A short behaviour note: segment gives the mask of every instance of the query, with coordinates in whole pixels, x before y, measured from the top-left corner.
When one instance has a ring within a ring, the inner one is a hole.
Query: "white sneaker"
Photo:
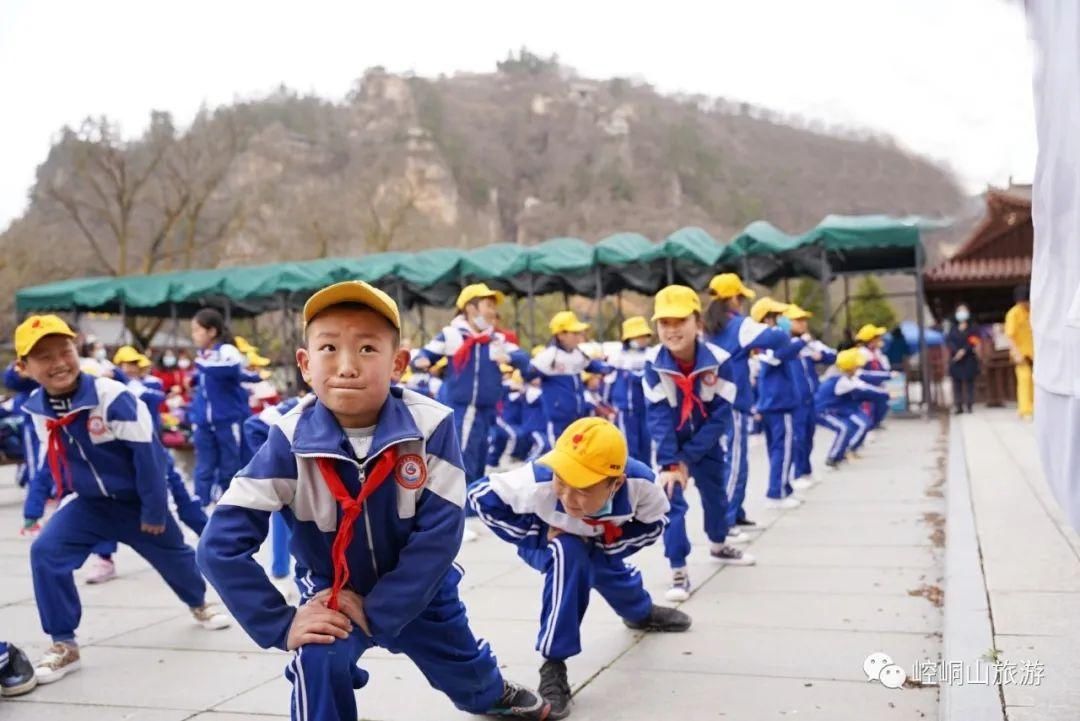
[[[688,573],[685,568],[674,570],[672,576],[672,583],[665,593],[665,597],[668,601],[677,602],[687,601],[690,595],[691,586]]]
[[[803,477],[796,479],[791,482],[791,485],[794,490],[807,490],[815,485],[813,480],[809,477]]]
[[[726,565],[739,566],[752,566],[756,564],[755,556],[726,544],[714,544],[710,551],[710,556],[714,559]]]
[[[477,532],[466,526],[464,529],[462,541],[463,543],[474,542],[479,538],[479,534]]]
[[[99,556],[93,556],[92,566],[86,579],[87,584],[99,584],[104,583],[117,577],[115,564],[112,560],[103,558]]]
[[[198,625],[207,630],[219,630],[227,628],[232,625],[232,620],[230,616],[224,612],[216,611],[209,604],[205,604],[197,608],[192,608],[191,612]]]
[[[729,531],[724,543],[742,544],[747,543],[753,539],[749,534],[733,529]]]
[[[52,645],[35,665],[35,675],[39,684],[48,684],[59,680],[70,673],[77,670],[81,667],[79,647],[58,642]]]
[[[765,504],[766,508],[777,510],[788,510],[798,508],[802,503],[800,500],[792,496],[789,496],[781,499],[777,499],[767,498]]]

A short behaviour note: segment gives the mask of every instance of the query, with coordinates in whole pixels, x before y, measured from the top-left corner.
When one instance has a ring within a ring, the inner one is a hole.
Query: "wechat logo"
[[[877,681],[887,688],[898,689],[902,687],[907,679],[907,675],[903,668],[896,664],[890,656],[881,652],[876,652],[869,655],[864,662],[863,669],[869,681]]]

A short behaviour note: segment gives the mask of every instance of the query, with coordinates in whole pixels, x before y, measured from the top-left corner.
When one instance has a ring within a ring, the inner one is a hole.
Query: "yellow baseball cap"
[[[702,309],[700,299],[696,291],[686,286],[680,285],[669,285],[658,292],[654,300],[654,313],[652,317],[653,321],[663,318],[686,318],[695,312],[700,313]]]
[[[877,326],[872,324],[866,324],[859,329],[855,336],[855,340],[862,342],[868,342],[883,335],[887,332],[886,328]]]
[[[743,284],[741,279],[736,273],[725,273],[714,276],[709,284],[709,292],[714,296],[720,298],[732,298],[739,295],[752,299],[756,297],[756,293]]]
[[[465,305],[474,300],[488,297],[493,298],[496,304],[501,304],[506,296],[500,291],[494,290],[483,283],[479,283],[466,286],[462,289],[457,298],[456,307],[460,310],[464,309]]]
[[[257,348],[244,338],[240,336],[234,336],[234,345],[241,353],[246,355],[250,353],[257,352]]]
[[[144,354],[140,354],[139,358],[137,362],[139,368],[147,368],[152,366],[152,361],[149,357]]]
[[[838,369],[845,372],[853,371],[865,365],[866,359],[862,352],[856,348],[849,348],[838,353],[835,363]]]
[[[345,303],[358,303],[367,306],[387,319],[399,331],[401,327],[399,310],[394,300],[384,292],[363,281],[355,280],[340,282],[326,287],[318,291],[309,298],[305,304],[303,314],[305,327],[319,313],[332,306]]]
[[[750,314],[752,319],[757,322],[761,322],[766,316],[772,313],[783,313],[789,308],[788,304],[782,303],[770,297],[764,297],[755,302],[751,308]]]
[[[142,355],[132,345],[124,345],[119,348],[114,355],[112,362],[118,365],[124,363],[138,363]]]
[[[550,332],[554,335],[563,332],[584,332],[591,326],[579,320],[574,312],[569,310],[557,312],[552,318],[549,323]]]
[[[569,425],[557,440],[553,449],[539,458],[537,462],[549,467],[566,484],[575,488],[588,488],[607,478],[624,474],[628,454],[626,439],[613,424],[601,418],[590,417],[580,419]]]
[[[271,361],[270,359],[259,355],[258,353],[253,350],[246,353],[246,358],[249,365],[255,367],[265,367],[270,365]]]
[[[785,316],[791,320],[798,320],[807,319],[813,316],[813,313],[802,308],[792,303],[784,313]]]
[[[653,335],[652,330],[647,320],[641,316],[633,316],[625,320],[622,325],[622,340],[624,341],[639,337]]]
[[[56,315],[50,314],[46,315],[34,315],[29,317],[15,329],[14,344],[16,353],[19,358],[25,357],[42,338],[49,335],[62,335],[75,339],[76,335],[64,321]]]

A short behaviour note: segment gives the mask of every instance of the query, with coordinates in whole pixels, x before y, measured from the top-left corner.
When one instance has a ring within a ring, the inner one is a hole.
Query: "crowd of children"
[[[835,432],[825,462],[833,468],[853,456],[886,416],[889,369],[880,347],[884,329],[867,326],[858,331],[859,347],[837,353],[809,334],[807,310],[769,298],[757,299],[737,275],[721,274],[711,281],[707,305],[692,288],[671,284],[656,295],[652,316],[625,320],[619,350],[597,358],[583,350],[589,326],[567,310],[550,319],[551,340],[528,355],[497,322],[502,294],[481,283],[464,288],[456,300],[457,317],[413,354],[402,347],[400,314],[390,296],[360,281],[338,283],[314,294],[304,308],[304,341],[295,358],[309,393],[285,400],[256,392],[266,361],[210,308],[192,318],[193,363],[170,351],[152,374],[150,360],[130,346],[80,359],[73,332],[56,316],[32,316],[16,329],[16,358],[5,379],[28,423],[22,436],[27,494],[24,532],[32,536],[31,569],[42,627],[54,644],[31,669],[20,650],[0,644],[0,687],[7,696],[56,680],[78,668],[79,597],[72,573],[93,553],[97,565],[87,580],[102,581],[116,575],[111,556],[118,541],[143,554],[204,628],[224,628],[232,619],[204,603],[204,574],[238,623],[260,645],[294,652],[285,672],[293,687],[293,719],[356,719],[355,691],[368,683],[358,659],[375,645],[413,659],[430,683],[464,711],[540,719],[568,716],[571,696],[565,661],[582,650],[579,631],[593,587],[633,630],[687,631],[691,619],[678,609],[655,605],[627,557],[659,540],[672,570],[666,600],[684,602],[693,590],[686,563],[692,551],[686,524],[692,485],[701,504],[710,557],[720,564],[754,566],[754,556],[739,548],[756,524],[746,514],[748,439],[755,425],[763,430],[768,454],[767,508],[797,509],[799,492],[816,482],[810,458],[816,426]],[[457,589],[462,573],[455,561],[462,540],[477,533],[465,525],[472,514],[544,578],[536,649],[543,659],[538,693],[504,678],[489,646],[474,637]],[[184,409],[192,429],[194,494],[189,492],[161,438],[161,416]],[[270,536],[274,561],[269,576],[253,555]],[[170,497],[177,517],[199,537],[197,559],[169,508]],[[43,522],[50,498],[59,507]],[[295,594],[280,581],[292,575]]]

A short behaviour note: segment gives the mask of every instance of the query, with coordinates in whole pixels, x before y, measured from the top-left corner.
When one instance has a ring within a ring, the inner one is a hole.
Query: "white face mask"
[[[960,309],[955,312],[955,317],[958,322],[967,322],[970,318],[970,314],[968,310],[964,309]]]
[[[177,364],[180,369],[186,369],[190,367],[190,360],[185,358],[178,360]]]
[[[94,359],[98,361],[102,361],[106,360],[107,356],[107,352],[104,348],[94,350],[93,355]]]
[[[471,320],[474,327],[481,331],[485,331],[491,329],[491,324],[483,314],[478,314]]]
[[[176,357],[171,355],[167,355],[162,358],[162,362],[165,367],[170,368],[174,367],[176,365],[177,361]]]
[[[630,348],[639,350],[648,348],[648,342],[635,339],[629,340],[629,346]]]

